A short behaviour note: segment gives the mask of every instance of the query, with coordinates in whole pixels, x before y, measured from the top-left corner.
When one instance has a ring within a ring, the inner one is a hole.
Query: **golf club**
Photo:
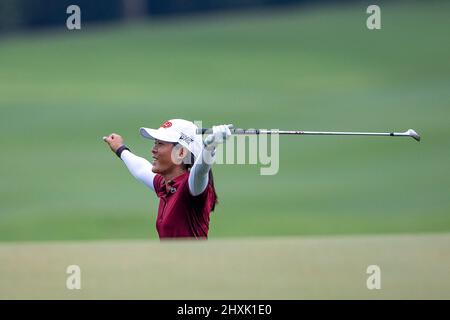
[[[281,130],[275,129],[271,130],[259,129],[233,129],[231,124],[229,126],[232,134],[246,135],[257,134],[278,134],[301,135],[336,135],[369,136],[376,136],[411,137],[417,141],[420,141],[421,139],[420,135],[414,130],[410,129],[404,132],[338,132],[316,131],[287,130]],[[212,129],[201,128],[197,130],[197,134],[205,134],[212,133]]]

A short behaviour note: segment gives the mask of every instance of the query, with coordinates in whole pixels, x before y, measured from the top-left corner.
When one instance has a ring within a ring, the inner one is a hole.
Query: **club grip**
[[[197,130],[197,134],[204,134],[208,133],[209,134],[213,132],[212,129],[208,128],[200,128],[198,129]],[[235,126],[232,124],[228,124],[227,126],[229,127],[232,133],[233,133],[233,129],[231,129]]]

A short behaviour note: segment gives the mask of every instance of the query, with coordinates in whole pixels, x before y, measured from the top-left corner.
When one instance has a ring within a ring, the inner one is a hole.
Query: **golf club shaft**
[[[234,129],[230,129],[231,133],[236,135],[269,134],[297,135],[340,135],[363,136],[403,136],[412,137],[419,141],[420,137],[417,138],[413,136],[411,129],[405,132],[341,132],[319,131],[313,131],[291,130],[280,130],[274,129],[270,130],[262,129],[241,129],[238,128]],[[205,134],[212,133],[211,129],[202,128],[197,130],[197,134]]]

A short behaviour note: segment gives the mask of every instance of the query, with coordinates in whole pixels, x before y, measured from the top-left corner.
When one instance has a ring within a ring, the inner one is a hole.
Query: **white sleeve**
[[[135,155],[128,150],[124,150],[121,154],[121,158],[125,164],[132,175],[138,180],[144,183],[148,187],[154,190],[153,180],[156,174],[152,172],[152,164],[145,159]]]
[[[208,184],[209,180],[209,171],[215,159],[215,149],[211,150],[204,148],[201,153],[194,163],[190,171],[188,182],[190,192],[194,196],[201,194],[206,188]]]

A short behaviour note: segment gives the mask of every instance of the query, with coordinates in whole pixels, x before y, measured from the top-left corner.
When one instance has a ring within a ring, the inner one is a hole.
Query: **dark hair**
[[[214,184],[214,180],[212,170],[211,168],[209,171],[209,181],[211,184],[214,196],[214,202],[212,206],[211,211],[214,211],[215,207],[218,203],[218,197],[215,188]]]
[[[185,169],[190,172],[190,170],[193,165],[195,161],[195,157],[193,153],[188,150],[189,154],[185,159],[189,159],[187,160],[183,160],[183,164]],[[210,168],[209,173],[209,183],[211,184],[213,191],[215,201],[214,202],[211,211],[214,211],[215,207],[218,203],[218,197],[215,188],[214,183],[214,179],[212,171]],[[176,143],[173,143],[174,146],[181,145],[175,142]]]

